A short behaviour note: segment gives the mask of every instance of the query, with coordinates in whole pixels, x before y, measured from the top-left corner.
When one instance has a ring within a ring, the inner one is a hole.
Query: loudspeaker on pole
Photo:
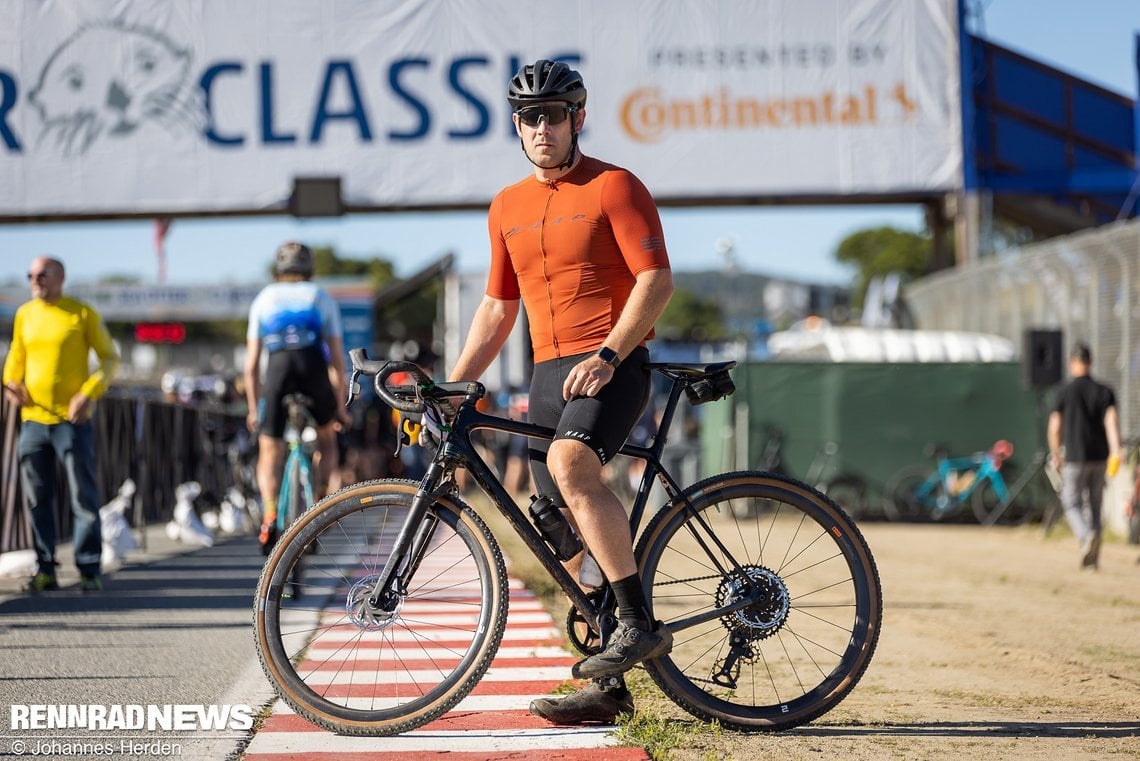
[[[1048,388],[1060,383],[1063,377],[1062,331],[1058,330],[1049,330],[1027,329],[1023,337],[1022,372],[1023,382],[1026,386],[1034,388]]]

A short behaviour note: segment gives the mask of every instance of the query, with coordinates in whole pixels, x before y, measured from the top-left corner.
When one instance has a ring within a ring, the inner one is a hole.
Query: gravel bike
[[[265,565],[256,591],[254,621],[257,652],[270,683],[292,710],[321,728],[352,735],[390,735],[414,729],[442,715],[472,691],[487,671],[504,635],[509,595],[503,556],[499,544],[479,515],[459,498],[453,475],[462,466],[566,594],[572,606],[566,625],[569,641],[583,653],[597,652],[615,627],[616,605],[608,585],[588,594],[579,586],[470,441],[473,431],[487,429],[538,439],[552,439],[553,429],[480,412],[475,405],[486,391],[479,382],[434,384],[414,363],[371,361],[353,349],[350,402],[360,375],[372,376],[377,395],[397,410],[434,416],[443,434],[423,481],[388,479],[359,483],[328,496],[287,528]],[[878,570],[865,540],[852,520],[823,494],[789,477],[757,472],[725,472],[684,488],[661,465],[667,434],[682,395],[697,405],[732,394],[731,362],[703,365],[649,364],[672,383],[657,434],[648,446],[625,445],[621,453],[647,462],[628,523],[639,570],[655,616],[668,625],[676,640],[671,654],[641,664],[667,696],[696,717],[739,730],[783,730],[813,720],[837,705],[855,686],[869,665],[881,631],[882,599]],[[304,603],[283,594],[289,573],[304,555],[307,568]],[[667,494],[666,502],[649,509],[649,494],[655,478]],[[410,372],[416,386],[390,386],[386,381],[394,372]],[[736,505],[763,504],[746,519]]]

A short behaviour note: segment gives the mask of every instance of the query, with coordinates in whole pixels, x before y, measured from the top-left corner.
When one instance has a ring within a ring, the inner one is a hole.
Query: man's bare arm
[[[604,344],[618,353],[619,357],[625,357],[645,339],[666,307],[675,290],[671,270],[667,269],[646,270],[638,275],[628,300],[612,331]]]
[[[260,394],[260,379],[259,368],[261,348],[261,338],[247,338],[246,358],[243,372],[244,376],[248,408],[247,417],[247,426],[251,432],[256,429],[258,422],[258,398]]]
[[[1050,413],[1047,424],[1047,440],[1050,452],[1050,459],[1055,467],[1059,467],[1061,463],[1060,458],[1061,436],[1062,417],[1060,412],[1054,411]]]
[[[644,340],[667,305],[674,291],[671,271],[667,269],[646,270],[640,273],[620,316],[603,344],[614,351],[623,359]],[[566,400],[579,395],[594,396],[613,378],[613,367],[596,356],[592,355],[571,369],[564,384],[563,395]]]
[[[462,351],[458,360],[448,377],[452,381],[476,380],[486,371],[508,338],[519,312],[519,300],[504,301],[485,295],[477,308]]]
[[[1117,410],[1115,406],[1111,406],[1106,409],[1104,419],[1104,423],[1106,435],[1109,447],[1110,455],[1119,457],[1121,448]]]

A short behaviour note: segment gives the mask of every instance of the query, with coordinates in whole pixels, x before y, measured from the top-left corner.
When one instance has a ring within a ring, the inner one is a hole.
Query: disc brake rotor
[[[360,629],[367,631],[376,631],[384,629],[393,623],[398,616],[404,601],[403,596],[399,596],[390,610],[373,610],[368,602],[379,576],[371,575],[356,582],[349,590],[346,601],[346,612],[352,623]]]

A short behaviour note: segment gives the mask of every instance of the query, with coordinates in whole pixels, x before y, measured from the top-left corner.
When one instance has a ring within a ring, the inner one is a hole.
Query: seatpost
[[[670,427],[683,390],[683,384],[679,378],[671,376],[672,384],[669,395],[662,414],[661,421],[659,425],[650,451],[658,458],[662,455]]]

